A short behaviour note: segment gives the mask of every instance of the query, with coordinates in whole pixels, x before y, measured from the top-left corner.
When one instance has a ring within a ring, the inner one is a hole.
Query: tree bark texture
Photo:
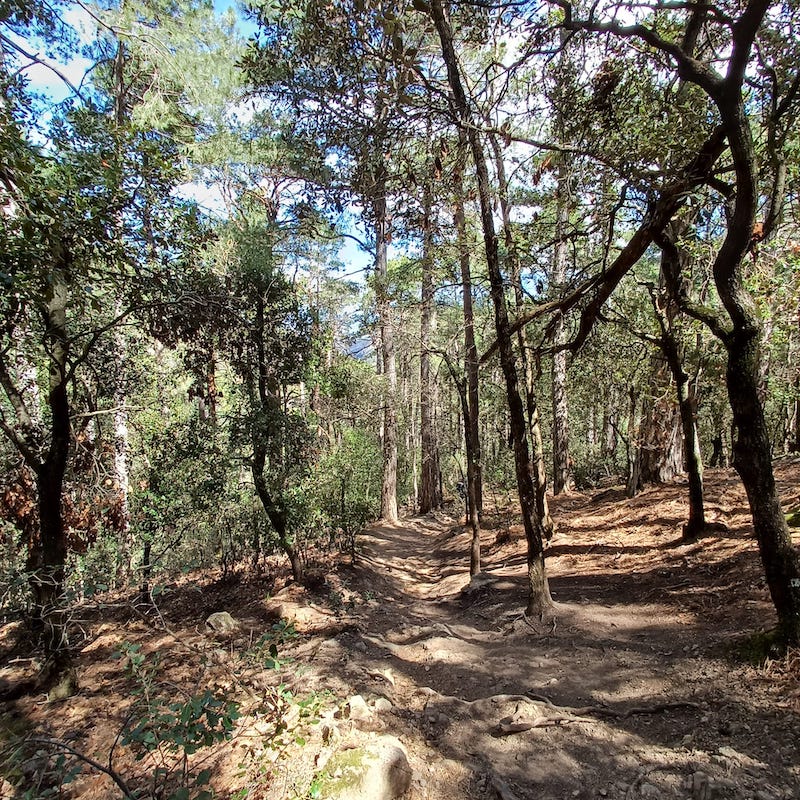
[[[67,328],[67,315],[70,293],[69,289],[70,257],[63,243],[57,240],[53,244],[53,269],[49,277],[50,297],[44,308],[45,324],[44,345],[49,357],[47,404],[50,412],[50,442],[43,462],[33,465],[38,493],[39,535],[31,544],[26,565],[33,597],[32,621],[36,632],[41,637],[47,659],[45,682],[56,679],[67,667],[69,658],[64,586],[67,543],[63,509],[63,491],[71,438],[70,409],[68,395],[68,362],[70,349]]]
[[[657,356],[653,359],[650,384],[659,394],[655,397],[650,396],[644,400],[638,447],[639,470],[640,482],[644,484],[657,484],[670,481],[684,472],[683,451],[681,436],[681,421],[679,409],[670,395],[670,375],[661,357]]]
[[[551,373],[551,385],[553,420],[552,439],[553,463],[553,492],[556,496],[572,488],[573,480],[569,447],[569,409],[567,391],[567,352],[557,347],[565,342],[564,315],[558,314],[553,321],[552,339],[555,349],[552,360]],[[570,201],[570,170],[572,158],[565,152],[557,155],[557,164],[555,245],[550,280],[551,290],[560,295],[566,286],[568,259],[567,235],[569,223]],[[567,127],[563,105],[572,82],[569,78],[573,70],[568,57],[568,42],[565,30],[561,32],[560,74],[554,109],[555,130],[558,141],[567,141]]]
[[[775,606],[782,635],[790,643],[800,643],[800,558],[793,545],[775,485],[768,430],[759,393],[761,328],[757,310],[744,283],[743,262],[750,251],[759,197],[757,160],[741,87],[752,42],[769,5],[768,0],[751,0],[734,28],[734,46],[728,76],[712,94],[725,127],[735,172],[736,190],[733,207],[729,215],[727,233],[713,264],[714,282],[732,325],[723,338],[727,353],[726,382],[737,437],[733,444],[734,465],[745,487],[767,582]]]

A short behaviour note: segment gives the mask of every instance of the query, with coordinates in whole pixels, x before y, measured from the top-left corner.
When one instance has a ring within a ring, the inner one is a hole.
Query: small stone
[[[375,700],[373,705],[376,712],[382,713],[391,711],[393,707],[392,703],[388,699],[383,697],[380,697]]]
[[[656,800],[661,797],[661,792],[659,788],[649,783],[643,783],[640,787],[640,793],[642,798],[649,798],[652,800]]]
[[[356,640],[353,645],[353,650],[362,653],[366,653],[367,649],[366,643],[361,640]]]
[[[234,619],[228,612],[215,612],[208,617],[205,624],[207,628],[211,631],[224,634],[236,631],[239,627],[239,622]]]
[[[353,695],[348,699],[347,706],[347,717],[351,720],[370,720],[372,713],[362,695]]]
[[[603,788],[599,790],[599,795],[602,797],[607,797],[608,793],[607,789]]]
[[[742,761],[743,757],[742,754],[735,750],[734,748],[725,746],[718,748],[718,752],[723,757],[738,761]]]

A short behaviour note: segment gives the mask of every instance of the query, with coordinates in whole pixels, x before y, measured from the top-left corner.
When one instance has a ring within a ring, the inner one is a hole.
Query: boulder
[[[321,796],[330,800],[397,800],[411,787],[412,771],[403,745],[394,737],[385,735],[378,737],[368,745],[339,751],[331,757],[320,780]]]

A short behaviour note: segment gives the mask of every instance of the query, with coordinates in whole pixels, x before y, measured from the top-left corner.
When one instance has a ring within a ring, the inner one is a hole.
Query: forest
[[[211,0],[0,0],[0,798],[443,800],[447,798],[800,799],[800,179],[800,7],[795,0],[398,0],[256,0],[235,5]]]

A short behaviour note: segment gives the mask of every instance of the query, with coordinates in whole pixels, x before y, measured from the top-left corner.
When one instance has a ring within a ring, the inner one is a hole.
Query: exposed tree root
[[[699,711],[704,710],[701,706],[690,701],[678,701],[661,703],[648,706],[634,707],[626,709],[615,709],[604,706],[586,706],[575,708],[557,706],[547,697],[529,692],[525,696],[531,700],[544,703],[555,711],[572,715],[577,717],[589,715],[619,719],[626,719],[632,716],[661,713],[665,711],[681,708],[688,708]]]
[[[503,718],[492,730],[492,735],[498,737],[516,734],[537,728],[554,727],[569,723],[594,723],[597,717],[624,719],[637,715],[654,714],[678,708],[690,708],[700,711],[701,707],[694,703],[687,701],[666,702],[650,706],[629,708],[622,711],[602,706],[585,706],[576,708],[555,706],[547,697],[530,693],[523,698],[519,696],[505,696],[506,700],[515,701],[522,699],[544,704],[552,712],[538,716],[531,720],[517,720],[516,715]]]
[[[590,718],[577,716],[570,714],[553,714],[551,715],[541,716],[529,721],[515,721],[513,717],[507,717],[501,720],[492,730],[492,736],[499,737],[525,732],[532,729],[539,728],[555,727],[567,723],[573,723],[577,722],[592,723],[596,721]]]

